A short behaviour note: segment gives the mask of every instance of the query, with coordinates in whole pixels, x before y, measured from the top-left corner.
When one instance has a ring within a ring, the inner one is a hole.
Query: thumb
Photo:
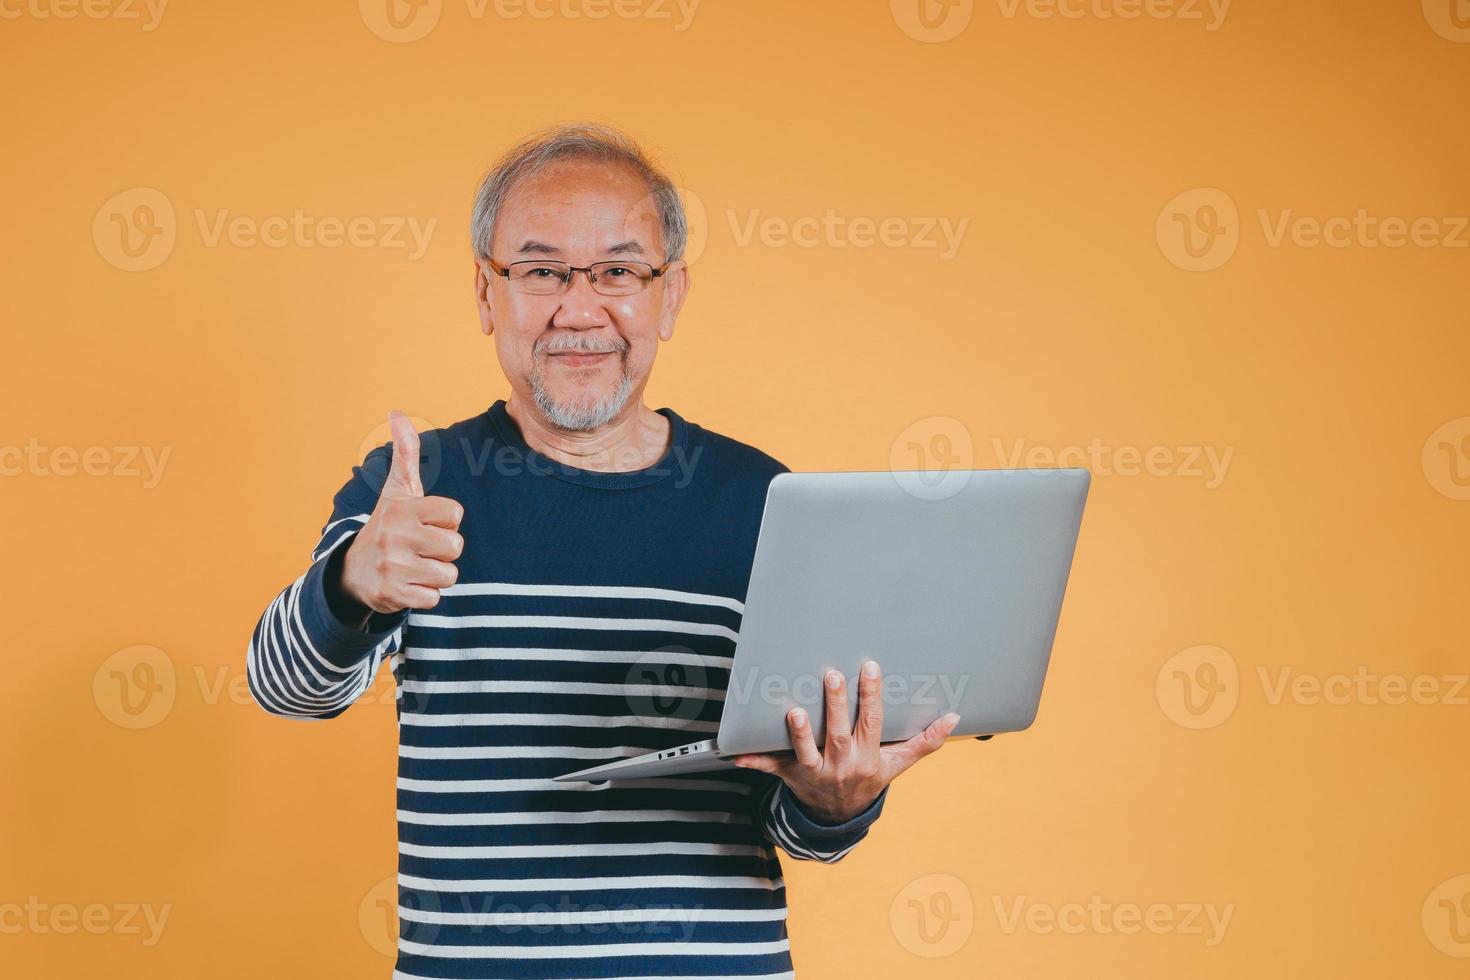
[[[420,439],[410,420],[400,411],[394,409],[388,415],[392,436],[393,447],[391,468],[383,488],[382,496],[391,498],[424,497],[419,470]]]

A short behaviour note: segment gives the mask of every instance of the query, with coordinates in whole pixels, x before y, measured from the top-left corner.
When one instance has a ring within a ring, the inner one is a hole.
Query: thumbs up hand
[[[419,471],[420,443],[419,437],[412,424],[401,411],[393,410],[388,415],[392,437],[393,448],[390,471],[380,496],[380,504],[383,499],[424,498]]]
[[[431,609],[440,601],[440,590],[456,583],[458,571],[453,562],[462,554],[464,543],[458,531],[464,508],[453,499],[424,495],[419,473],[419,436],[406,416],[396,410],[389,413],[393,445],[391,468],[371,517],[351,543],[342,563],[341,589],[355,601],[378,613],[391,614],[407,609]]]

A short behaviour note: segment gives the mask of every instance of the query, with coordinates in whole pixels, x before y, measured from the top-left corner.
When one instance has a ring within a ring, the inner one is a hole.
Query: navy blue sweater
[[[368,689],[382,661],[389,663],[397,685],[398,744],[399,932],[396,978],[792,977],[784,884],[776,844],[794,859],[836,862],[855,846],[881,812],[886,790],[866,812],[839,826],[816,821],[776,776],[745,769],[593,784],[553,782],[554,775],[712,736],[719,724],[768,482],[787,467],[760,451],[660,409],[671,425],[671,445],[657,464],[635,472],[607,473],[573,468],[530,449],[502,399],[475,417],[421,435],[421,476],[426,494],[455,498],[464,507],[458,581],[432,610],[373,616],[362,632],[341,621],[330,593],[348,542],[369,518],[390,465],[391,443],[372,450],[337,494],[308,570],[270,603],[255,629],[247,654],[249,690],[266,712],[303,719],[334,718]]]

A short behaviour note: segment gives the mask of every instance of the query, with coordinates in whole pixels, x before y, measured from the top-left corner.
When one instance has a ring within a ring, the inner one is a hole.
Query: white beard
[[[565,405],[554,400],[544,383],[543,374],[539,365],[531,373],[529,380],[533,400],[548,424],[563,431],[589,431],[598,429],[612,420],[622,411],[632,390],[632,381],[625,369],[617,387],[611,393],[590,405]]]

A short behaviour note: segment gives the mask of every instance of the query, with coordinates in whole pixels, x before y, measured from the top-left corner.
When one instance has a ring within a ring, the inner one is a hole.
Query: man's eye
[[[561,274],[559,270],[551,267],[531,267],[526,272],[526,276],[544,278],[548,276],[554,276],[559,277]]]
[[[632,273],[632,271],[624,267],[614,267],[604,270],[602,274],[614,278],[624,276]]]

